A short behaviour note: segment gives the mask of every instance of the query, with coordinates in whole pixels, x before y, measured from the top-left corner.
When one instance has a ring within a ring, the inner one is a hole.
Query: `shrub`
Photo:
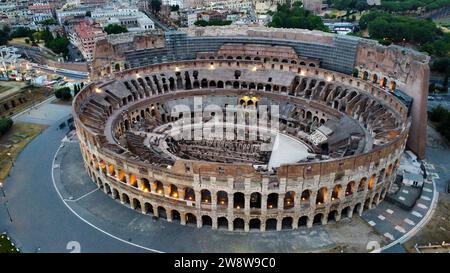
[[[13,122],[11,118],[0,118],[0,136],[5,134],[11,128],[13,124]]]
[[[70,88],[69,87],[66,87],[56,90],[54,94],[56,98],[68,101],[71,100],[72,97]]]

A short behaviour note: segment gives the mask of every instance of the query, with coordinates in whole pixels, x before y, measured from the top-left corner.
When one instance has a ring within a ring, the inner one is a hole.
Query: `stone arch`
[[[298,227],[305,226],[307,226],[309,218],[307,217],[309,216],[301,216],[298,221]]]
[[[159,218],[167,219],[166,209],[164,207],[160,206],[158,206],[157,209],[157,213]]]
[[[261,226],[261,222],[260,219],[256,218],[252,218],[254,219],[250,219],[249,224],[249,229],[252,230],[260,230]]]
[[[202,221],[202,226],[208,226],[212,227],[212,219],[211,217],[207,215],[203,215],[201,219]]]
[[[319,213],[315,215],[313,219],[313,225],[322,225],[323,223],[324,216],[323,213]]]
[[[171,212],[172,222],[181,222],[181,214],[176,210],[172,210]]]
[[[140,211],[142,211],[141,203],[140,202],[137,198],[133,198],[132,203],[132,207],[137,210]]]
[[[266,230],[276,230],[277,228],[277,219],[275,218],[270,218],[266,220],[266,226],[265,224]]]
[[[327,200],[328,189],[325,187],[323,187],[318,190],[316,200],[316,204],[321,205],[319,204],[323,204],[328,201]]]
[[[144,205],[144,210],[145,214],[149,214],[153,215],[154,214],[153,207],[150,203],[146,202]]]
[[[373,189],[375,185],[376,175],[377,174],[373,174],[370,179],[368,183],[368,189],[371,190]]]
[[[233,198],[234,202],[233,207],[236,209],[240,209],[244,208],[245,204],[245,195],[241,192],[237,192],[233,194]]]
[[[165,195],[164,194],[164,187],[161,181],[158,180],[154,181],[154,183],[155,191],[159,194]]]
[[[197,220],[195,215],[191,213],[187,213],[185,216],[185,220],[186,224],[198,225],[197,224]]]
[[[228,205],[228,196],[227,192],[223,191],[218,191],[217,194],[217,205],[226,206]]]
[[[333,187],[332,196],[331,195],[332,200],[339,199],[340,199],[342,192],[342,186],[339,184],[338,184]]]
[[[191,201],[195,201],[195,193],[193,189],[189,187],[186,187],[185,190],[185,200]]]
[[[341,219],[343,218],[350,217],[350,216],[352,212],[352,210],[350,206],[345,207],[343,210],[342,208],[341,215]]]
[[[130,200],[129,196],[125,193],[122,193],[122,199],[121,199],[124,204],[130,204]]]
[[[309,205],[311,193],[312,193],[311,190],[307,189],[305,190],[303,190],[301,196],[301,200],[302,204],[307,204]]]
[[[149,180],[145,178],[141,178],[141,190],[143,190],[145,192],[150,192],[151,190],[151,188]]]
[[[245,226],[245,223],[243,219],[241,218],[235,218],[233,222],[233,230],[243,230]]]
[[[209,190],[205,189],[204,189],[202,190],[201,191],[201,202],[203,203],[210,204],[211,202],[211,192]]]
[[[357,203],[354,207],[353,212],[353,214],[360,214],[361,207],[361,203]]]
[[[284,198],[284,209],[289,209],[294,207],[295,205],[295,192],[293,191],[287,191]]]
[[[225,217],[220,217],[217,219],[218,225],[218,229],[228,229],[228,219]]]
[[[337,221],[338,212],[337,210],[333,210],[328,213],[327,222],[336,221]]]
[[[356,186],[355,181],[351,181],[347,184],[345,192],[345,196],[347,196],[351,195],[355,192],[355,188]]]
[[[363,74],[362,79],[367,81],[369,77],[369,73],[366,71],[364,71]]]
[[[261,208],[261,202],[262,198],[260,193],[258,192],[253,192],[250,196],[250,208]]]
[[[360,180],[358,187],[358,192],[363,191],[365,188],[367,179],[368,178],[364,177]]]
[[[179,197],[178,188],[177,186],[173,184],[169,184],[168,188],[169,196],[174,197],[172,198],[177,198]]]
[[[279,199],[278,193],[272,193],[268,195],[267,200],[267,208],[270,209],[277,208],[278,206],[278,197]]]
[[[284,217],[282,220],[282,229],[293,229],[293,218],[289,216],[290,217]]]

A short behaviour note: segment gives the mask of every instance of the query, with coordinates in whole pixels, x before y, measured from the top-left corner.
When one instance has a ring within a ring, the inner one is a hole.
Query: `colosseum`
[[[229,30],[220,27],[128,36],[113,37],[97,42],[91,77],[93,81],[78,94],[73,103],[74,119],[87,174],[108,195],[134,210],[170,221],[233,231],[297,229],[301,226],[311,227],[358,214],[379,204],[384,198],[394,180],[401,155],[407,145],[421,157],[424,132],[420,121],[427,116],[422,111],[423,96],[427,97],[428,59],[419,53],[396,47],[386,47],[364,39],[303,30],[280,30],[247,27]],[[258,119],[259,130],[253,130],[250,115]],[[259,112],[265,107],[276,106],[277,112]]]

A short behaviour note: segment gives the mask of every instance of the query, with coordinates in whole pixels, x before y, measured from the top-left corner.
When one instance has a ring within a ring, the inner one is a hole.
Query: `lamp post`
[[[0,188],[2,191],[3,197],[5,197],[6,199],[6,197],[3,187],[3,182],[0,182]]]

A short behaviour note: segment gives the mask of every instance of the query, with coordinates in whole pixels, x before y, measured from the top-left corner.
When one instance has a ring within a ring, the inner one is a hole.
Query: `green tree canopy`
[[[110,24],[104,28],[105,32],[107,32],[109,34],[115,34],[124,33],[128,32],[127,28],[123,26],[116,24]]]
[[[272,21],[269,25],[270,27],[285,28],[297,28],[313,30],[313,29],[325,31],[329,31],[327,27],[323,23],[321,18],[312,14],[311,12],[304,9],[299,2],[295,2],[291,9],[287,4],[279,5],[277,7],[277,11],[273,14]]]

